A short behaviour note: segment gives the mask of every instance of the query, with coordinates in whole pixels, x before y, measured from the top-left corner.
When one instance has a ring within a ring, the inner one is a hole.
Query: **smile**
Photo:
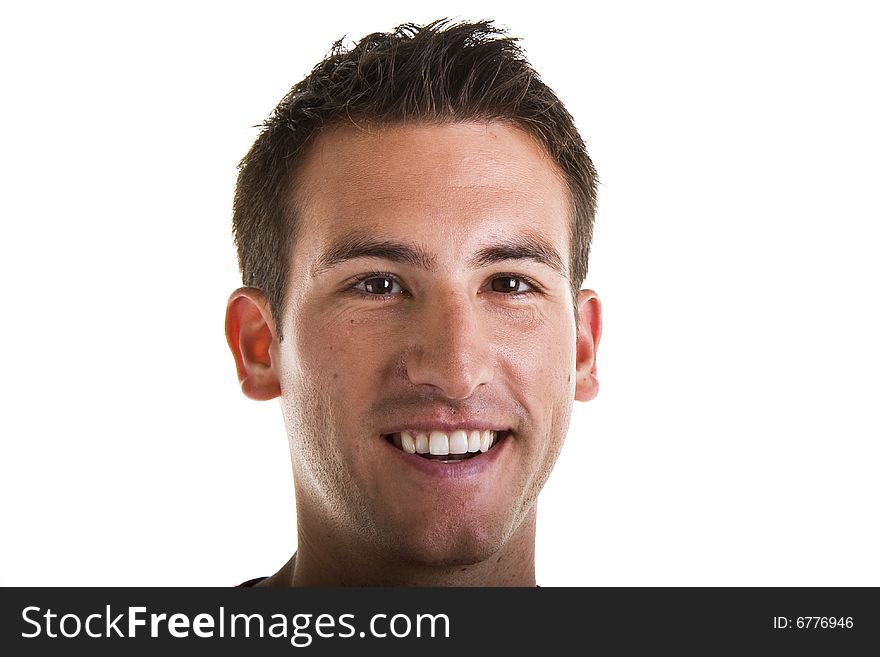
[[[497,443],[507,435],[508,431],[502,431],[471,429],[459,429],[449,432],[438,430],[410,430],[384,435],[385,439],[399,449],[410,454],[416,454],[424,458],[446,462],[455,462],[469,459],[488,451]]]

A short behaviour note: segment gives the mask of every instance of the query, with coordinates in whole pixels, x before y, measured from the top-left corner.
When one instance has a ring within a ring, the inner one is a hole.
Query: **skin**
[[[227,310],[227,335],[244,393],[254,399],[280,398],[290,444],[296,496],[298,551],[267,583],[281,585],[534,585],[535,503],[563,445],[574,400],[592,400],[597,391],[595,356],[601,330],[601,307],[594,291],[580,291],[573,314],[569,270],[570,195],[558,168],[540,144],[522,130],[502,121],[406,125],[373,128],[337,127],[325,131],[309,148],[292,194],[299,216],[279,340],[265,296],[253,287],[232,293]],[[484,464],[454,477],[427,471],[381,436],[394,430],[437,427],[506,428],[512,433],[488,452],[468,462]],[[420,254],[422,261],[404,261],[396,251],[364,254],[327,265],[328,255],[353,238],[394,242]],[[497,252],[498,245],[541,243],[559,262],[538,261],[529,250]],[[476,254],[494,249],[495,256],[476,262]]]

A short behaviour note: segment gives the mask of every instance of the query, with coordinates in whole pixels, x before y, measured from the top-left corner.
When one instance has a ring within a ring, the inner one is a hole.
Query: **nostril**
[[[429,386],[451,400],[461,400],[470,398],[480,386],[490,383],[493,377],[492,357],[485,340],[468,344],[449,344],[443,347],[430,350],[415,350],[409,354],[404,362],[405,372],[409,381],[417,386]]]

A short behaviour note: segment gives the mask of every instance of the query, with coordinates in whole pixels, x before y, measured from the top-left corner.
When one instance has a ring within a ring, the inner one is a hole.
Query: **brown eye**
[[[523,279],[513,276],[502,276],[494,278],[491,282],[491,288],[493,292],[508,293],[519,293],[531,290],[531,287]]]
[[[395,280],[386,276],[374,276],[362,280],[356,287],[369,294],[376,295],[384,295],[399,291],[399,286]],[[394,289],[397,285],[397,290]]]

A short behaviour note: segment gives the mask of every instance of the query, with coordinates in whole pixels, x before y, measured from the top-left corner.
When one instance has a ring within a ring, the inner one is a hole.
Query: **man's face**
[[[541,146],[523,131],[503,122],[401,125],[362,131],[347,127],[328,130],[312,144],[296,181],[297,222],[282,327],[284,339],[273,346],[291,449],[299,518],[352,549],[380,552],[403,561],[433,564],[470,564],[496,553],[529,516],[562,446],[575,394],[576,331],[569,280],[570,197],[557,167]],[[462,451],[462,436],[468,452],[443,456],[443,450]],[[487,437],[496,440],[486,452]]]

